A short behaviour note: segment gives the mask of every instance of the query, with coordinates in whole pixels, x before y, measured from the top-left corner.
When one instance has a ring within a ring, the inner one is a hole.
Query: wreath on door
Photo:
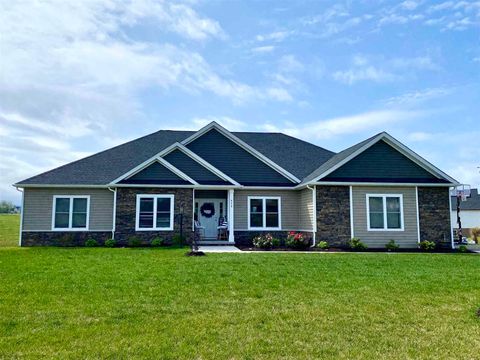
[[[200,211],[201,215],[207,218],[210,218],[215,215],[215,208],[213,203],[205,203],[200,207]]]

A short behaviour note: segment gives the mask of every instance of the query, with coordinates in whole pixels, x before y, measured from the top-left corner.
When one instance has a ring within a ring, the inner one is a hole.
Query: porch
[[[198,241],[200,245],[230,245],[234,243],[234,233],[233,229],[234,221],[234,189],[223,190],[203,190],[195,189],[193,194],[194,224],[194,228]]]

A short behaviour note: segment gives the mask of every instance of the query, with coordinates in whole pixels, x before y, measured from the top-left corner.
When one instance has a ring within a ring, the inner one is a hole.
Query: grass
[[[18,236],[19,232],[19,228],[20,216],[17,214],[0,214],[0,247],[17,246],[19,238]]]
[[[480,320],[474,313],[480,306],[480,257],[470,254],[271,254],[209,254],[204,257],[185,257],[185,249],[28,248],[0,247],[0,358],[91,358],[236,359],[388,358],[477,359],[480,346]]]

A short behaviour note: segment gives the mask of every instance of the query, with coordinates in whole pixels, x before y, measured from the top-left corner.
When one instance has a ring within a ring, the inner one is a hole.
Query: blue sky
[[[60,1],[28,2],[5,2],[0,5],[1,58],[0,63],[0,198],[18,202],[20,196],[10,185],[16,181],[159,129],[197,129],[214,119],[231,130],[254,131],[282,131],[335,151],[341,150],[384,129],[460,181],[478,186],[480,182],[480,53],[480,1],[310,1],[280,2],[188,1],[175,3],[152,0],[140,0],[131,2],[91,0],[77,3]]]

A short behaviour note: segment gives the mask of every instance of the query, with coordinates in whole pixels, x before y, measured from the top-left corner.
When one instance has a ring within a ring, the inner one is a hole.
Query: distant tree
[[[11,213],[15,212],[15,207],[12,202],[6,201],[0,201],[0,213]]]

